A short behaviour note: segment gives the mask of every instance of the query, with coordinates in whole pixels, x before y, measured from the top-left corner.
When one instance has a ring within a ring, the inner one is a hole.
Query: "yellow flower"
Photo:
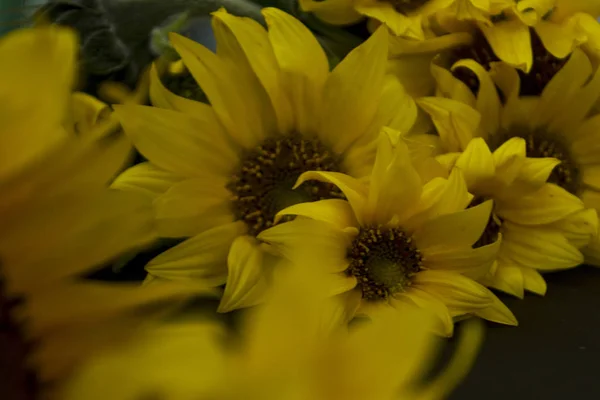
[[[213,320],[188,317],[182,321],[151,327],[130,343],[126,343],[90,361],[63,390],[64,400],[97,399],[131,400],[156,394],[171,399],[215,399],[232,400],[241,399],[354,400],[377,399],[434,400],[444,398],[465,375],[473,363],[481,338],[480,324],[466,326],[459,338],[459,346],[448,366],[439,376],[425,384],[420,381],[431,365],[437,344],[430,334],[432,318],[409,311],[382,320],[366,321],[348,329],[340,318],[342,306],[336,298],[325,296],[314,287],[321,277],[300,271],[300,275],[291,274],[284,280],[278,279],[276,288],[268,302],[243,319],[239,331],[233,335]]]
[[[382,29],[352,52],[330,73],[325,54],[310,31],[294,18],[276,9],[264,9],[268,31],[252,20],[233,16],[221,10],[214,14],[213,23],[218,45],[217,55],[197,43],[175,34],[170,38],[186,66],[209,99],[211,106],[174,95],[162,86],[155,67],[149,92],[155,107],[127,106],[115,107],[126,133],[149,162],[133,167],[116,180],[114,187],[141,191],[154,198],[160,235],[170,237],[194,237],[154,258],[147,267],[150,278],[183,279],[201,279],[217,286],[226,284],[220,312],[259,304],[264,294],[264,280],[274,260],[255,237],[273,224],[274,215],[285,207],[300,202],[343,197],[333,185],[311,181],[292,191],[292,187],[301,173],[311,170],[340,171],[358,178],[368,176],[374,157],[377,134],[382,125],[390,124],[404,131],[411,127],[416,118],[416,105],[394,78],[386,79],[387,33]]]
[[[574,267],[584,261],[578,249],[586,246],[597,232],[597,217],[595,211],[583,207],[597,208],[600,204],[594,200],[598,195],[594,188],[596,153],[595,134],[600,120],[595,116],[588,115],[600,95],[600,73],[592,73],[591,63],[582,51],[576,50],[565,66],[550,82],[539,97],[519,97],[519,76],[516,70],[503,63],[492,64],[491,76],[478,64],[471,60],[460,61],[456,66],[468,68],[479,78],[479,96],[474,96],[468,88],[448,71],[437,68],[438,88],[440,95],[448,97],[424,98],[418,102],[431,116],[438,130],[442,149],[451,152],[465,152],[460,157],[460,169],[465,173],[470,191],[477,196],[495,199],[495,213],[503,239],[498,259],[496,279],[489,285],[521,297],[525,289],[541,294],[545,293],[545,284],[535,269],[544,271]],[[506,102],[501,104],[492,76],[503,93]],[[458,154],[443,156],[451,167]],[[489,149],[480,142],[472,142],[473,137],[481,137],[488,143]],[[506,162],[512,156],[511,167],[499,165],[500,161]]]
[[[0,73],[5,78],[0,88],[0,160],[0,267],[6,296],[20,298],[24,302],[14,309],[14,316],[21,324],[27,339],[37,342],[28,361],[44,383],[65,377],[86,356],[133,332],[133,328],[142,322],[141,314],[131,317],[141,306],[171,299],[180,301],[190,296],[191,290],[180,285],[142,288],[133,284],[116,285],[82,280],[82,275],[111,261],[125,251],[143,246],[155,238],[151,205],[147,199],[131,193],[118,193],[105,187],[130,158],[131,146],[124,136],[116,132],[118,126],[105,105],[87,95],[71,93],[74,78],[77,40],[72,31],[55,27],[39,27],[16,31],[0,39]]]
[[[306,269],[316,268],[324,269],[334,277],[330,289],[332,295],[345,293],[348,311],[352,317],[355,311],[372,316],[391,307],[399,313],[413,305],[435,312],[440,321],[439,332],[450,336],[453,328],[453,317],[472,314],[497,322],[516,325],[515,317],[491,292],[470,278],[480,278],[487,274],[495,259],[501,240],[494,241],[478,248],[472,247],[482,234],[489,218],[493,203],[489,200],[467,209],[474,197],[468,193],[461,171],[456,168],[448,178],[423,175],[432,169],[418,155],[412,163],[407,146],[395,131],[385,129],[381,136],[370,185],[349,176],[335,172],[316,171],[303,174],[297,184],[313,179],[334,184],[344,193],[348,201],[334,199],[296,205],[282,211],[282,215],[292,214],[307,217],[276,226],[260,234],[259,238],[273,245],[294,263]]]
[[[419,40],[425,39],[426,35],[431,32],[430,19],[439,12],[451,15],[458,20],[479,21],[486,23],[490,23],[490,16],[499,12],[510,5],[511,1],[507,0],[484,1],[478,0],[343,0],[327,0],[323,1],[305,0],[300,0],[300,6],[305,11],[314,13],[320,19],[328,23],[336,25],[343,25],[355,23],[366,17],[385,25],[396,35]]]

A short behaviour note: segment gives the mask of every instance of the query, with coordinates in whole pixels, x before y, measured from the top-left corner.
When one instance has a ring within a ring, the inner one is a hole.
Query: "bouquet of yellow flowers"
[[[515,327],[519,322],[497,293],[523,298],[528,291],[543,297],[547,289],[544,273],[600,263],[598,213],[600,199],[600,2],[591,0],[343,0],[256,3],[187,1],[165,21],[155,21],[144,31],[146,47],[141,57],[110,20],[102,1],[51,1],[34,14],[31,25],[0,37],[0,269],[4,298],[20,300],[9,312],[29,347],[26,362],[36,373],[40,398],[76,400],[197,399],[435,400],[445,398],[470,369],[482,337],[480,319]],[[438,339],[453,336],[455,323],[464,320],[457,349],[445,370],[431,379]]]

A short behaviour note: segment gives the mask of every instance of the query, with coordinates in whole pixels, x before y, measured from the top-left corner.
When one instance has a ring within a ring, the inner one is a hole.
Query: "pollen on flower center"
[[[525,73],[521,70],[517,70],[520,77],[520,96],[527,96],[540,95],[547,84],[565,64],[569,58],[561,59],[557,58],[548,52],[537,34],[532,28],[530,32],[533,57],[533,64],[529,73]],[[471,45],[457,48],[451,52],[449,59],[450,63],[452,64],[461,59],[472,59],[476,61],[489,71],[490,63],[500,61],[489,44],[481,31],[476,30],[473,35],[473,41]],[[477,77],[473,72],[465,68],[457,68],[454,73],[455,77],[466,83],[474,93],[478,93],[479,85]]]
[[[411,284],[412,276],[421,270],[424,258],[414,244],[411,236],[398,228],[386,228],[379,226],[362,228],[352,243],[348,253],[350,264],[345,273],[356,277],[364,299],[369,300],[385,300],[391,295],[403,291]]]
[[[405,14],[411,13],[416,11],[428,2],[430,0],[380,0],[388,3],[392,5],[396,11],[400,13]]]
[[[242,158],[238,173],[233,176],[227,187],[232,194],[233,211],[236,217],[247,224],[249,234],[255,235],[272,226],[275,215],[283,209],[295,204],[333,198],[345,198],[340,190],[332,184],[314,181],[306,182],[294,190],[292,188],[301,174],[308,171],[327,171],[340,172],[340,159],[322,143],[315,139],[306,139],[297,134],[284,137],[266,139],[261,145],[250,151]],[[292,218],[284,217],[283,222]]]
[[[552,157],[558,159],[560,162],[553,170],[547,182],[556,184],[573,194],[578,194],[581,186],[581,174],[580,169],[571,156],[568,148],[560,138],[555,135],[550,133],[543,129],[532,130],[523,126],[513,126],[506,131],[502,131],[493,136],[489,144],[491,150],[494,150],[507,140],[513,137],[520,137],[526,140],[526,155],[529,157]]]
[[[502,220],[492,212],[489,218],[486,226],[479,239],[473,244],[472,248],[477,248],[485,246],[494,243],[498,238],[500,231]],[[488,200],[482,196],[475,196],[471,202],[468,206],[468,208],[477,206]]]

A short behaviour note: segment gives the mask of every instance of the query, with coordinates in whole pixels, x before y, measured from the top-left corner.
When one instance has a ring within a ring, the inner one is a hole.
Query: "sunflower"
[[[133,167],[116,180],[113,187],[143,192],[154,199],[160,236],[191,238],[158,256],[147,265],[149,279],[201,279],[217,286],[226,284],[220,312],[257,304],[264,294],[264,278],[277,258],[264,251],[267,247],[255,237],[273,224],[276,213],[288,206],[301,202],[344,197],[334,185],[311,181],[293,190],[294,183],[301,173],[311,170],[343,172],[357,178],[368,177],[373,161],[378,130],[386,123],[405,131],[411,127],[416,118],[416,105],[394,78],[386,78],[387,32],[382,29],[353,51],[330,73],[325,54],[312,34],[299,21],[277,9],[263,9],[268,26],[268,31],[252,20],[233,16],[222,10],[214,13],[213,24],[218,44],[217,54],[175,33],[170,38],[186,66],[210,101],[209,105],[173,95],[162,85],[155,66],[149,94],[155,107],[121,106],[114,107],[126,133],[149,162]]]
[[[388,27],[394,35],[412,39],[423,40],[432,33],[430,18],[442,11],[461,21],[480,21],[489,25],[491,15],[499,13],[503,9],[509,7],[512,2],[508,0],[499,0],[491,2],[484,2],[476,0],[331,0],[320,1],[307,0],[299,0],[300,7],[305,11],[314,13],[318,18],[330,24],[339,25],[354,24],[366,16],[377,23],[369,25],[373,26],[382,23]]]
[[[440,94],[447,97],[425,98],[418,100],[421,107],[430,114],[437,128],[443,151],[462,152],[460,167],[464,174],[474,174],[468,189],[476,196],[495,199],[495,230],[503,233],[503,240],[498,258],[496,279],[489,285],[521,297],[524,288],[543,295],[546,288],[542,278],[534,270],[549,270],[571,268],[583,262],[579,249],[587,245],[597,232],[597,218],[593,199],[597,192],[593,188],[593,172],[598,159],[594,152],[594,135],[599,119],[588,114],[599,96],[600,73],[593,74],[590,62],[582,51],[576,50],[565,66],[550,82],[540,97],[519,97],[519,77],[515,69],[505,64],[493,64],[491,75],[483,67],[472,60],[466,60],[456,65],[468,68],[479,78],[480,89],[477,97],[448,71],[440,69],[437,74]],[[514,164],[511,168],[498,165],[499,161],[512,154]],[[493,81],[492,75],[498,84],[506,100],[502,105]],[[456,153],[442,156],[452,166],[458,157]],[[473,137],[483,138],[489,148],[480,141],[473,143]]]
[[[367,321],[348,329],[345,325],[340,299],[327,296],[315,283],[324,281],[327,277],[302,271],[277,278],[276,287],[268,301],[241,320],[239,331],[229,332],[215,320],[190,316],[168,324],[155,325],[146,329],[131,343],[126,343],[89,361],[63,389],[64,400],[101,399],[129,400],[154,395],[177,399],[195,398],[236,399],[303,399],[330,400],[342,398],[352,400],[385,399],[437,400],[446,396],[469,370],[474,360],[481,337],[480,324],[467,326],[459,339],[459,345],[448,367],[437,377],[424,384],[420,381],[434,359],[436,341],[430,334],[433,317],[409,311],[389,318]]]
[[[435,312],[439,320],[439,333],[450,335],[453,329],[453,317],[471,314],[497,322],[516,325],[515,316],[489,291],[471,278],[485,276],[494,262],[500,243],[500,238],[477,248],[472,247],[483,232],[494,203],[488,200],[467,209],[474,197],[467,192],[465,181],[457,169],[447,178],[431,175],[431,166],[419,155],[412,159],[407,146],[396,131],[385,128],[380,137],[376,160],[369,184],[338,172],[316,171],[302,174],[297,185],[311,179],[335,184],[349,200],[333,199],[295,205],[282,211],[281,215],[298,215],[304,217],[262,232],[259,238],[273,245],[295,264],[307,269],[320,268],[332,275],[331,295],[344,294],[349,314],[365,314],[372,317],[391,307],[399,312],[413,305]]]
[[[9,78],[0,87],[0,146],[3,152],[0,163],[0,266],[4,295],[21,300],[11,311],[14,319],[22,328],[25,338],[36,343],[27,361],[42,382],[55,382],[67,375],[86,357],[133,333],[143,322],[143,316],[155,316],[163,312],[167,303],[171,306],[203,290],[175,285],[146,287],[130,284],[116,285],[84,280],[83,275],[109,262],[124,252],[147,244],[155,238],[151,204],[146,198],[130,193],[121,193],[107,189],[108,183],[129,160],[131,145],[125,137],[117,132],[118,125],[105,105],[87,95],[71,93],[75,72],[77,38],[70,30],[45,26],[15,31],[0,39],[1,75]],[[156,306],[151,312],[142,308],[150,305]]]

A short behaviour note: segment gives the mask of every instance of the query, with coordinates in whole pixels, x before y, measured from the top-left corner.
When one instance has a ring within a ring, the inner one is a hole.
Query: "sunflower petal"
[[[325,53],[312,33],[298,20],[280,10],[268,7],[261,10],[268,25],[268,36],[281,71],[283,82],[289,94],[295,119],[295,128],[300,132],[318,132],[316,115],[318,115],[322,105],[322,91],[329,72],[329,64]]]
[[[583,209],[583,202],[577,197],[571,194],[559,186],[552,184],[545,184],[542,188],[530,195],[512,199],[509,202],[497,201],[496,213],[503,219],[525,225],[539,225],[553,223]]]
[[[518,20],[501,21],[490,26],[480,23],[477,24],[495,53],[501,60],[527,73],[529,72],[533,64],[533,56],[530,41],[530,34],[529,27]]]
[[[190,72],[208,98],[216,115],[229,134],[244,148],[252,148],[265,135],[264,126],[261,98],[259,93],[242,81],[248,76],[240,71],[244,66],[234,66],[218,56],[200,44],[175,33],[170,33],[169,38]],[[229,43],[224,40],[221,49]]]
[[[438,248],[434,248],[424,252],[427,267],[432,269],[460,273],[463,275],[476,280],[482,279],[489,271],[496,258],[501,246],[501,240],[498,240],[493,243],[475,249],[471,248],[452,249]]]
[[[520,268],[523,275],[524,285],[525,289],[530,292],[543,296],[546,294],[547,289],[547,285],[544,279],[540,273],[536,270],[531,268]]]
[[[306,217],[329,223],[340,229],[344,229],[348,227],[357,227],[358,223],[352,209],[347,201],[339,199],[327,199],[319,201],[304,203],[300,203],[286,208],[277,214],[274,222],[277,223],[284,215],[294,215]]]
[[[478,193],[477,188],[489,181],[495,176],[495,168],[493,156],[483,138],[474,138],[467,146],[464,152],[456,159],[455,167],[461,170],[465,179],[467,186],[471,192]]]
[[[418,307],[436,316],[439,322],[436,327],[434,327],[441,336],[450,336],[453,334],[454,324],[452,317],[446,305],[438,297],[433,295],[426,289],[415,286],[404,294],[397,296],[399,300],[404,298],[413,303]],[[402,311],[398,300],[394,301],[394,298],[390,303],[396,308]]]
[[[168,90],[161,81],[156,64],[153,64],[150,71],[150,87],[149,89],[150,99],[153,106],[182,112],[192,116],[196,114],[196,112],[202,113],[206,113],[206,105],[197,101],[191,100],[177,95]]]
[[[306,12],[310,12],[316,15],[321,20],[333,25],[347,25],[356,23],[363,19],[364,17],[354,9],[354,5],[352,0],[328,0],[324,1],[304,0],[299,0],[299,4],[302,10]]]
[[[479,239],[487,224],[493,207],[493,202],[489,200],[478,205],[461,211],[445,214],[424,223],[413,235],[419,249],[425,253],[436,250],[451,249],[455,247],[470,247]]]
[[[129,105],[114,107],[126,133],[142,154],[159,167],[172,172],[190,176],[204,174],[207,169],[215,172],[228,173],[238,160],[235,152],[226,141],[225,137],[209,107],[205,108],[206,113],[192,116],[174,111],[152,107]]]
[[[231,194],[218,179],[188,179],[174,185],[162,195],[155,199],[156,220],[159,233],[161,237],[188,237],[193,236],[213,227],[224,225],[234,222],[234,218],[231,208]]]
[[[388,34],[386,28],[381,28],[372,35],[368,40],[348,54],[335,68],[329,76],[324,88],[323,101],[319,131],[323,138],[330,143],[334,152],[341,154],[369,128],[375,115],[383,92],[388,48]]]
[[[417,100],[417,104],[426,112],[430,115],[436,127],[446,151],[453,152],[463,151],[467,146],[470,141],[476,134],[480,125],[481,117],[478,111],[467,105],[454,100],[441,98],[427,97]]]
[[[186,280],[204,282],[208,285],[215,286],[225,284],[227,273],[227,259],[232,242],[238,237],[245,234],[246,228],[244,222],[237,222],[214,228],[184,241],[180,244],[162,253],[147,264],[146,269],[151,276],[172,280]]]
[[[512,326],[517,326],[518,322],[516,318],[512,312],[508,308],[495,294],[488,290],[490,299],[492,300],[492,304],[488,307],[481,309],[477,309],[472,313],[477,317],[485,319],[489,321],[507,325]]]
[[[538,270],[545,271],[573,268],[583,262],[583,256],[576,247],[569,243],[566,237],[561,233],[554,230],[532,227],[521,226],[504,220],[503,227],[503,239],[502,255],[510,262],[520,266],[533,268]]]
[[[476,97],[464,82],[455,78],[452,72],[433,63],[431,63],[431,73],[436,81],[438,94],[444,97],[463,103],[475,109],[476,107]]]
[[[165,193],[169,188],[179,181],[183,180],[183,177],[157,167],[148,162],[143,162],[128,169],[119,175],[111,184],[111,188],[126,191],[133,191],[145,194],[153,198]]]
[[[498,265],[492,279],[485,281],[486,285],[501,291],[515,296],[521,299],[524,297],[524,277],[520,267],[503,262],[502,257],[498,261]]]
[[[310,171],[302,174],[298,179],[294,187],[294,189],[306,181],[313,180],[330,183],[335,185],[342,191],[349,202],[359,223],[362,223],[364,215],[367,199],[367,187],[361,182],[354,178],[344,174],[335,172]]]
[[[227,280],[222,298],[217,311],[223,313],[232,311],[236,309],[254,306],[262,302],[266,295],[267,289],[266,272],[264,264],[265,255],[258,241],[248,236],[240,236],[235,239],[231,246],[227,262],[228,269]]]

